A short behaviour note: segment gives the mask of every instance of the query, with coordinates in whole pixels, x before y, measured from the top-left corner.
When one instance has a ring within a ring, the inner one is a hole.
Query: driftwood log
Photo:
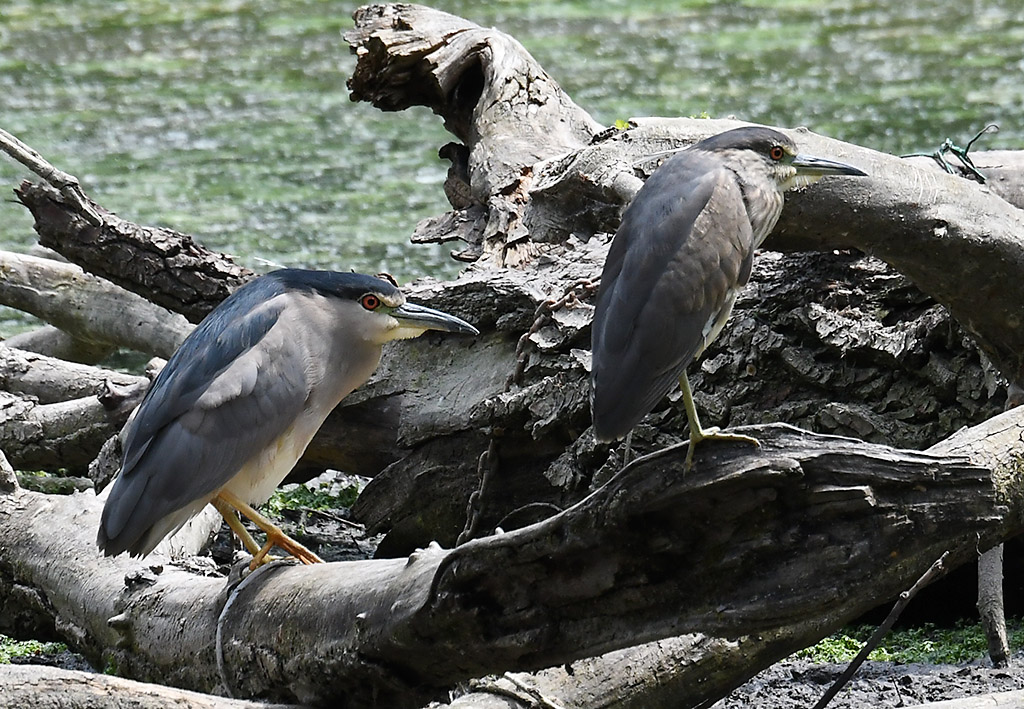
[[[452,284],[426,280],[406,287],[411,297],[469,319],[483,332],[475,341],[430,336],[389,348],[376,375],[334,413],[307,460],[374,476],[355,509],[372,530],[387,532],[378,559],[302,568],[274,564],[240,581],[196,576],[157,556],[144,561],[101,558],[92,545],[101,502],[90,492],[60,499],[20,489],[9,475],[0,498],[0,633],[67,640],[93,662],[132,677],[206,692],[335,706],[421,706],[473,678],[517,671],[475,692],[533,689],[572,706],[693,706],[720,696],[766,665],[815,641],[905,588],[945,550],[955,565],[1020,531],[1024,522],[1019,409],[1002,414],[1006,383],[1024,380],[1024,331],[1015,308],[1024,287],[1022,164],[1018,153],[974,158],[994,175],[987,187],[943,172],[926,159],[907,161],[796,129],[790,132],[802,149],[857,164],[871,179],[824,181],[792,196],[727,330],[691,377],[707,424],[748,425],[763,447],[711,443],[698,449],[693,474],[681,474],[681,417],[673,401],[664,402],[635,432],[634,449],[643,456],[622,470],[623,449],[597,446],[588,430],[587,373],[592,292],[620,212],[657,163],[647,157],[737,125],[733,120],[637,119],[628,130],[602,130],[511,37],[443,13],[405,4],[361,8],[347,39],[358,56],[351,93],[387,111],[429,105],[457,140],[440,150],[453,163],[444,187],[454,210],[420,224],[413,239],[459,242],[457,257],[473,264]],[[5,148],[44,178],[15,190],[35,218],[41,241],[83,268],[196,321],[250,274],[182,234],[132,225],[88,199],[71,176],[44,168],[26,145]],[[468,518],[477,538],[452,549]],[[34,395],[4,386],[13,407]],[[452,706],[484,706],[469,694]]]
[[[540,523],[445,550],[435,545],[404,558],[311,566],[270,565],[233,587],[220,578],[199,578],[154,560],[103,559],[91,544],[101,504],[91,493],[58,498],[16,489],[0,497],[0,537],[17,550],[0,558],[0,589],[22,609],[1,615],[0,632],[74,635],[86,656],[134,677],[245,696],[345,706],[419,706],[459,682],[496,671],[541,669],[648,641],[696,631],[732,637],[766,633],[774,652],[785,655],[870,608],[877,598],[893,596],[947,549],[954,564],[973,559],[977,549],[1020,529],[1024,501],[1012,498],[1022,421],[1017,409],[949,440],[943,454],[915,453],[777,425],[748,428],[763,444],[754,454],[740,446],[707,446],[691,476],[679,476],[680,448],[671,448],[636,460],[581,503]],[[712,698],[736,683],[736,674],[708,671],[724,659],[714,653],[687,663],[706,680],[686,687],[686,702]],[[779,630],[805,626],[811,617],[816,626],[795,637],[778,637]],[[67,532],[57,537],[47,532],[63,524]],[[972,458],[990,462],[992,469],[971,463]]]

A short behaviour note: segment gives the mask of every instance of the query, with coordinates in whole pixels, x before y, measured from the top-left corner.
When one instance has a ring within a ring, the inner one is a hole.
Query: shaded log
[[[682,451],[671,449],[637,460],[589,498],[562,514],[515,532],[472,541],[451,552],[433,546],[407,559],[338,563],[312,567],[271,566],[253,575],[226,596],[222,580],[197,578],[158,563],[102,558],[91,546],[100,504],[88,493],[55,500],[21,490],[0,497],[0,537],[11,542],[0,550],[1,584],[31,589],[42,599],[35,613],[56,617],[76,632],[61,631],[87,656],[116,664],[121,673],[209,691],[225,680],[233,693],[292,701],[338,702],[343,706],[416,706],[458,681],[495,671],[539,668],[693,630],[739,636],[813,622],[814,633],[828,634],[884,597],[895,595],[947,548],[955,565],[1023,527],[1024,499],[1017,488],[1014,456],[1020,455],[1020,416],[1010,412],[983,426],[960,433],[948,446],[978,459],[1000,461],[991,472],[962,458],[943,458],[774,426],[748,429],[763,441],[760,449],[710,444],[697,449],[695,472],[681,476]],[[691,689],[690,702],[708,687],[738,682],[761,668],[748,666]],[[67,536],[55,540],[49,530],[69,516],[77,521]],[[1,632],[18,634],[4,619]],[[68,585],[68,576],[89,581]]]
[[[964,426],[976,424],[1001,411],[1005,397],[1003,381],[945,311],[881,262],[854,254],[780,254],[768,252],[757,258],[750,285],[740,296],[730,324],[691,372],[696,401],[706,424],[725,426],[781,421],[818,431],[907,447],[924,447]],[[450,545],[464,525],[466,500],[477,485],[477,461],[492,436],[499,447],[484,506],[483,529],[519,526],[507,516],[530,502],[565,508],[605,481],[621,464],[622,450],[596,446],[589,434],[588,369],[590,304],[585,293],[579,304],[554,312],[528,343],[523,380],[507,394],[501,394],[500,379],[481,380],[469,418],[454,418],[451,424],[464,426],[459,437],[428,441],[377,475],[360,497],[354,512],[373,530],[390,532],[379,553],[398,556],[435,539]],[[549,263],[530,272],[469,272],[449,288],[457,292],[489,279],[494,301],[509,304],[509,333],[500,339],[487,334],[471,345],[473,371],[510,375],[516,366],[512,336],[529,330],[544,287],[554,298],[557,286],[600,267],[606,246],[595,240],[574,249],[574,260]],[[633,449],[642,454],[684,439],[685,417],[674,394],[634,432]],[[488,313],[476,309],[484,328],[491,327]]]
[[[120,416],[107,409],[97,396],[92,396],[51,404],[37,404],[29,400],[0,391],[0,448],[8,451],[12,464],[20,469],[33,470],[53,470],[64,468],[74,474],[84,474],[93,458],[107,439],[118,432],[127,418],[127,413]]]
[[[89,396],[111,396],[113,391],[143,389],[149,385],[147,378],[107,369],[67,362],[60,359],[25,351],[0,343],[0,389],[9,393],[33,398],[40,403],[54,403]],[[136,397],[127,407],[128,413],[138,402]]]
[[[0,447],[20,470],[65,470],[78,474],[84,473],[106,440],[118,432],[149,386],[148,379],[24,352],[0,343]]]

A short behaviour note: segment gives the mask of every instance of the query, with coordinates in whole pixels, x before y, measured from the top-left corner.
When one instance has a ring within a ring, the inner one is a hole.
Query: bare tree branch
[[[0,267],[6,276],[0,283],[0,303],[32,314],[56,326],[77,338],[119,347],[126,347],[142,352],[169,358],[192,329],[192,325],[183,317],[154,304],[145,298],[85,272],[78,266],[53,260],[4,251],[0,251]]]
[[[215,253],[196,243],[190,236],[168,229],[138,226],[105,210],[87,197],[89,209],[99,215],[102,223],[96,226],[76,201],[68,201],[63,193],[47,184],[23,182],[15,191],[16,196],[32,212],[41,244],[56,251],[88,271],[127,289],[145,295],[158,305],[182,314],[192,322],[198,322],[234,289],[251,277],[251,272],[235,264],[225,255]]]

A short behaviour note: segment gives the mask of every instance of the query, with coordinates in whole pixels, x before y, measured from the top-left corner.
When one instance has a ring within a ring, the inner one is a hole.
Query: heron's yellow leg
[[[249,567],[254,569],[266,562],[269,551],[275,546],[283,550],[305,564],[323,563],[322,559],[303,545],[287,536],[280,528],[249,505],[229,492],[222,490],[214,499],[215,507],[223,512],[216,503],[219,502],[237,511],[248,518],[268,536],[262,548],[257,545],[250,535],[246,534],[252,544],[251,548],[243,537],[243,542],[254,555]],[[232,529],[238,531],[232,524]]]
[[[223,517],[225,521],[231,529],[239,538],[250,554],[255,555],[261,550],[260,546],[244,526],[236,514],[235,508],[218,497],[216,497],[210,502]]]
[[[717,426],[705,429],[701,426],[696,408],[693,400],[691,388],[685,370],[679,380],[682,393],[684,406],[689,424],[689,435],[690,439],[685,462],[684,470],[689,471],[692,467],[694,449],[697,443],[707,439],[727,440],[750,443],[759,447],[760,443],[756,438],[742,434],[722,432]]]

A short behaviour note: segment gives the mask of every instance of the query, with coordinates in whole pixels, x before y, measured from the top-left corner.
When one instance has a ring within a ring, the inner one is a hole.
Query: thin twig
[[[5,130],[0,129],[0,149],[57,189],[78,213],[84,219],[93,226],[102,226],[103,220],[99,214],[91,205],[81,188],[78,178],[53,166],[35,150]]]
[[[813,709],[823,709],[850,680],[869,655],[878,645],[894,624],[911,599],[924,587],[946,572],[944,562],[950,553],[946,550],[917,581],[910,589],[901,593],[899,599],[883,622],[876,630],[842,674],[833,684],[821,699],[814,705]]]
[[[510,673],[507,672],[503,674],[503,678],[512,683],[516,688],[525,693],[532,698],[535,704],[544,709],[563,709],[562,705],[550,698],[545,696],[540,690],[520,680]]]

